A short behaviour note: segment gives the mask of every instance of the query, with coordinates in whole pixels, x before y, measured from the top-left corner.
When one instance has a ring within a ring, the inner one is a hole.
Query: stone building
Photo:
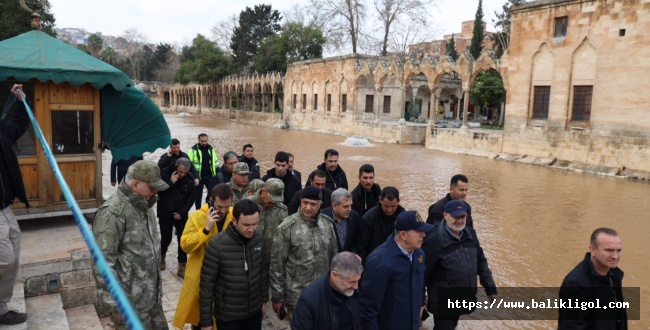
[[[462,32],[444,35],[442,39],[429,42],[425,42],[414,44],[409,47],[409,56],[416,58],[421,58],[427,55],[435,57],[444,56],[446,53],[447,44],[453,34],[456,49],[459,54],[466,52],[470,46],[473,34],[474,20],[462,22],[461,31]],[[484,38],[482,43],[483,47],[492,50],[495,42],[492,39],[494,32],[487,31],[485,21],[483,27]]]
[[[591,164],[650,171],[650,94],[643,92],[650,84],[646,74],[650,71],[650,62],[646,56],[650,51],[650,0],[601,0],[597,1],[577,0],[538,0],[513,7],[511,44],[507,54],[503,57],[502,68],[507,94],[507,113],[502,152],[554,158]]]

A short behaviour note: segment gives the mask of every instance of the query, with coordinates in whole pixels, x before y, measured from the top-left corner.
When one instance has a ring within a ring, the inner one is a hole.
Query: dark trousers
[[[262,316],[261,310],[259,312],[248,318],[243,320],[231,321],[223,321],[217,318],[216,322],[218,330],[261,330]]]
[[[454,330],[457,326],[459,319],[460,315],[447,315],[441,316],[433,314],[434,320],[434,330]]]
[[[187,263],[187,254],[182,250],[180,242],[181,242],[181,237],[187,221],[187,219],[183,220],[175,220],[172,218],[168,218],[159,218],[159,222],[161,237],[161,254],[166,255],[169,246],[172,240],[173,228],[176,228],[176,231],[178,243],[178,259],[177,257],[179,263]]]
[[[207,176],[201,178],[197,187],[196,185],[195,206],[196,210],[199,210],[202,205],[202,201],[203,191],[204,187],[208,189],[210,189],[210,185],[212,178],[212,176]]]

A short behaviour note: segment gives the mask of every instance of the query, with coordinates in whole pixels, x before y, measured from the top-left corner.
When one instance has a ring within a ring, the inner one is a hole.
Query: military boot
[[[161,259],[160,268],[161,270],[165,270],[166,268],[165,255],[163,255],[165,254],[161,255]]]
[[[184,262],[179,262],[178,265],[177,273],[177,277],[184,278],[186,267],[186,263]]]

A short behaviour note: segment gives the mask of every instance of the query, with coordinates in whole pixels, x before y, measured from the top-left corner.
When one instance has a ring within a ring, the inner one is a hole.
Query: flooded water
[[[383,187],[390,185],[399,188],[402,205],[407,209],[415,209],[425,215],[429,206],[447,193],[451,176],[462,172],[471,180],[467,201],[472,205],[474,225],[487,257],[498,287],[559,287],[564,277],[586,254],[592,229],[603,226],[612,227],[618,231],[623,243],[623,253],[619,267],[625,271],[624,286],[641,288],[641,321],[629,321],[630,329],[650,328],[650,318],[642,316],[650,307],[650,294],[644,290],[650,283],[650,263],[643,256],[650,248],[650,224],[648,220],[650,205],[647,200],[650,187],[647,183],[559,170],[536,166],[428,150],[421,146],[401,145],[359,141],[345,145],[346,137],[335,136],[249,125],[199,116],[167,115],[167,120],[173,136],[181,140],[181,149],[185,151],[195,144],[199,133],[207,133],[211,144],[221,155],[229,149],[241,154],[241,147],[247,143],[252,143],[263,173],[272,166],[274,154],[281,149],[295,154],[295,169],[300,170],[304,181],[310,171],[323,161],[323,152],[330,147],[340,152],[339,164],[347,173],[351,190],[357,183],[358,168],[366,162],[375,166],[376,182]],[[556,328],[556,321],[461,321],[459,328]],[[161,154],[161,149],[151,157]]]

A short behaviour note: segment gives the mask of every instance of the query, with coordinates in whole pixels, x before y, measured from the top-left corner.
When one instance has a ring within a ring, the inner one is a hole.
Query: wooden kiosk
[[[23,83],[27,100],[52,151],[65,179],[83,212],[87,213],[94,212],[102,202],[102,150],[112,148],[106,136],[118,136],[124,132],[115,134],[104,131],[106,126],[117,127],[114,115],[107,124],[106,117],[120,111],[130,115],[122,121],[141,121],[150,119],[158,123],[153,135],[155,139],[130,143],[121,150],[121,155],[136,155],[169,145],[169,130],[160,111],[145,94],[134,89],[130,80],[123,72],[40,31],[32,31],[0,42],[0,103],[2,107],[10,101],[10,88],[15,83]],[[69,208],[30,123],[30,127],[15,146],[18,157],[27,196],[31,208],[27,209],[22,203],[15,203],[13,208],[19,219],[55,216],[70,214]],[[142,97],[138,102],[129,102],[124,95]],[[127,109],[132,104],[146,105],[147,109]]]

